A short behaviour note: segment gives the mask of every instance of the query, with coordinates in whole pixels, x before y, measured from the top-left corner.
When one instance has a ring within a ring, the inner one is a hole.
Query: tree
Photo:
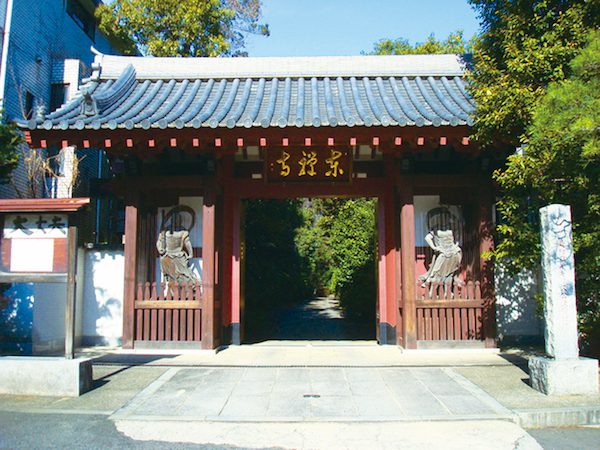
[[[472,92],[476,105],[476,119],[474,136],[481,145],[497,145],[501,143],[518,146],[522,135],[531,122],[533,110],[544,96],[547,85],[552,82],[560,82],[571,75],[569,63],[586,43],[589,30],[597,28],[600,23],[600,1],[591,0],[468,0],[479,14],[483,27],[483,32],[473,47],[473,66],[469,75],[472,85]]]
[[[437,41],[432,33],[425,43],[417,43],[414,47],[410,45],[408,40],[400,38],[394,40],[386,39],[382,39],[375,44],[372,55],[391,55],[414,54],[445,54],[449,53],[464,54],[469,53],[472,45],[472,40],[468,42],[464,41],[462,29],[450,34],[446,40],[442,41]]]
[[[10,175],[16,166],[20,158],[19,145],[24,141],[15,124],[13,123],[0,123],[0,183],[5,184],[10,181]]]
[[[375,323],[377,287],[376,276],[376,199],[358,198],[356,199],[340,199],[338,207],[331,219],[330,242],[333,262],[331,284],[332,291],[339,297],[341,305],[350,318],[358,318],[367,323]]]
[[[545,91],[545,96],[531,112],[531,121],[523,138],[525,146],[523,151],[510,157],[505,170],[493,175],[503,189],[503,197],[499,204],[499,208],[506,221],[498,227],[502,238],[496,250],[496,255],[511,257],[517,267],[532,267],[540,262],[539,225],[534,215],[539,207],[553,203],[569,204],[572,209],[575,257],[578,277],[577,284],[578,308],[580,316],[580,330],[589,349],[600,349],[600,214],[600,31],[594,31],[588,39],[590,43],[569,63],[568,70],[571,76],[561,81],[550,83]]]
[[[120,43],[120,50],[125,54],[135,55],[139,52],[145,55],[160,56],[181,56],[190,57],[236,55],[244,45],[244,36],[249,33],[268,35],[268,27],[257,23],[260,16],[260,0],[116,0],[110,5],[100,5],[96,11],[100,30]]]
[[[340,303],[349,318],[358,319],[364,323],[373,323],[375,318],[375,302],[377,293],[376,278],[376,221],[375,217],[376,203],[374,199],[359,198],[353,199],[332,198],[305,200],[302,209],[305,219],[304,226],[297,228],[296,246],[300,255],[308,261],[310,270],[310,279],[315,289],[325,288],[339,298]]]

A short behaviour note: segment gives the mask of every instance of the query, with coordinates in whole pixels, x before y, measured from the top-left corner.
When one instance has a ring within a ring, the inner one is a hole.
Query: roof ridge
[[[236,58],[215,57],[211,58],[153,57],[97,55],[96,62],[101,68],[101,78],[105,79],[118,78],[126,66],[131,64],[136,70],[138,79],[147,79],[172,78],[176,79],[215,78],[284,78],[288,77],[297,78],[352,76],[358,77],[371,76],[463,76],[469,61],[469,55],[451,54],[424,54],[422,55],[370,55],[291,57],[258,57]]]

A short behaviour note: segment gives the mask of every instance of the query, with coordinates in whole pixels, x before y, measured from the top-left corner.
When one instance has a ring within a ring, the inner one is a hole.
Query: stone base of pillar
[[[537,390],[549,396],[578,395],[589,394],[598,395],[599,380],[598,375],[598,360],[583,357],[571,359],[555,359],[543,357],[534,357],[529,360],[529,369],[532,387]]]

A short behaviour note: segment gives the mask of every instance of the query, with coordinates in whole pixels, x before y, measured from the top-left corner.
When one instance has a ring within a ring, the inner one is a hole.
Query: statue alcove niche
[[[459,277],[462,259],[462,250],[459,244],[463,229],[462,220],[445,206],[441,206],[430,210],[427,214],[427,227],[428,231],[424,240],[433,252],[430,265],[426,273],[417,278],[422,288],[429,289],[429,295],[433,296],[433,291],[440,285],[444,286],[444,297],[448,298],[448,291],[452,292],[453,286],[461,286],[465,283]]]
[[[179,285],[194,285],[202,283],[200,278],[193,273],[190,267],[190,260],[193,256],[193,249],[190,237],[190,232],[194,226],[196,219],[194,210],[190,207],[185,205],[179,205],[174,207],[165,214],[163,213],[158,239],[156,245],[160,258],[160,268],[166,282],[170,285],[175,283]]]

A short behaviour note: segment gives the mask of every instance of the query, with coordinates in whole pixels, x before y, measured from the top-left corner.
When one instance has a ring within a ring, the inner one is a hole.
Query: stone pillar
[[[554,204],[540,209],[540,216],[542,251],[542,264],[545,296],[544,307],[546,357],[530,358],[529,365],[532,387],[548,395],[593,394],[598,393],[598,360],[579,357],[575,284],[575,269],[573,252],[571,215],[569,206]]]

